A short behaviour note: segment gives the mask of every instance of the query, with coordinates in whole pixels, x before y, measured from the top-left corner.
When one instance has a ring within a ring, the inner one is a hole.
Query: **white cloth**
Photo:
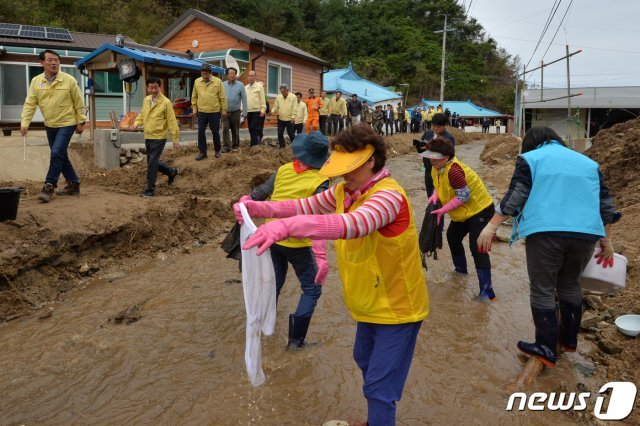
[[[265,376],[262,369],[261,356],[261,334],[270,335],[274,332],[276,315],[276,294],[275,275],[269,249],[260,256],[256,255],[257,247],[247,250],[242,249],[242,274],[244,298],[247,317],[245,359],[247,374],[253,386],[259,386],[265,382]],[[240,208],[243,218],[240,234],[241,246],[255,232],[257,228],[251,219],[244,205],[240,203]]]

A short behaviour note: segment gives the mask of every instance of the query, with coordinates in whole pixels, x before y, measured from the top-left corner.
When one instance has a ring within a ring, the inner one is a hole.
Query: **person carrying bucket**
[[[479,294],[475,300],[482,301],[496,301],[496,296],[492,284],[490,256],[485,252],[481,252],[477,249],[476,240],[494,213],[494,207],[493,200],[479,176],[470,168],[456,158],[454,144],[447,137],[439,136],[426,143],[426,151],[422,151],[419,155],[431,163],[431,177],[434,184],[434,191],[428,200],[428,204],[441,202],[443,207],[432,211],[432,214],[437,215],[437,224],[442,220],[442,216],[446,213],[450,216],[451,222],[447,230],[447,241],[450,249],[455,271],[462,274],[468,274],[465,251],[462,242],[465,236],[469,234],[469,243],[479,282]]]
[[[524,136],[509,189],[498,206],[495,214],[478,239],[478,249],[484,252],[490,251],[498,226],[509,216],[514,216],[512,241],[526,236],[526,258],[530,284],[530,304],[535,327],[535,342],[518,341],[517,348],[524,353],[536,358],[546,366],[555,367],[557,356],[557,345],[569,352],[576,352],[577,338],[583,311],[583,299],[579,277],[593,255],[596,244],[601,248],[596,256],[603,267],[612,266],[614,250],[610,237],[610,225],[619,220],[621,215],[615,208],[596,162],[568,148],[554,130],[548,127],[533,127]],[[559,318],[556,303],[556,296],[559,304]]]
[[[331,139],[332,154],[320,171],[320,175],[329,177],[342,176],[345,180],[321,193],[305,199],[274,202],[260,202],[250,201],[245,204],[251,216],[285,218],[264,224],[244,245],[244,249],[259,246],[258,256],[276,242],[292,237],[335,241],[338,268],[342,283],[345,303],[357,325],[353,354],[364,379],[363,391],[368,403],[368,425],[395,425],[396,403],[401,397],[413,356],[418,332],[429,311],[429,302],[425,277],[422,271],[417,233],[412,208],[404,189],[393,179],[385,167],[386,147],[385,141],[364,123],[341,131]]]

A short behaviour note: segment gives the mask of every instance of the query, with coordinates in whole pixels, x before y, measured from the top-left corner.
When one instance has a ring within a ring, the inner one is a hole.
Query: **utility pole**
[[[445,16],[444,26],[443,30],[434,31],[434,33],[443,33],[442,51],[441,70],[441,77],[440,98],[440,104],[444,111],[444,98],[445,76],[445,64],[446,42],[446,37],[448,29],[447,28],[447,16],[445,13],[444,18]]]

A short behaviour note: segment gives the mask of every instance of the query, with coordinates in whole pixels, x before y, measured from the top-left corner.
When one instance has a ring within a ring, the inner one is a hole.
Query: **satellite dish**
[[[235,58],[228,54],[225,57],[225,64],[226,68],[235,68],[237,71],[237,76],[239,77],[241,73],[241,71],[237,61]]]

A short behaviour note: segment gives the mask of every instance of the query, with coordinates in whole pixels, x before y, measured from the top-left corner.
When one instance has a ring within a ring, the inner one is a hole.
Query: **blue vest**
[[[522,155],[531,169],[532,181],[532,188],[523,210],[514,222],[512,240],[541,232],[573,232],[590,234],[605,237],[605,232],[600,213],[600,182],[597,163],[583,155],[553,141]]]

